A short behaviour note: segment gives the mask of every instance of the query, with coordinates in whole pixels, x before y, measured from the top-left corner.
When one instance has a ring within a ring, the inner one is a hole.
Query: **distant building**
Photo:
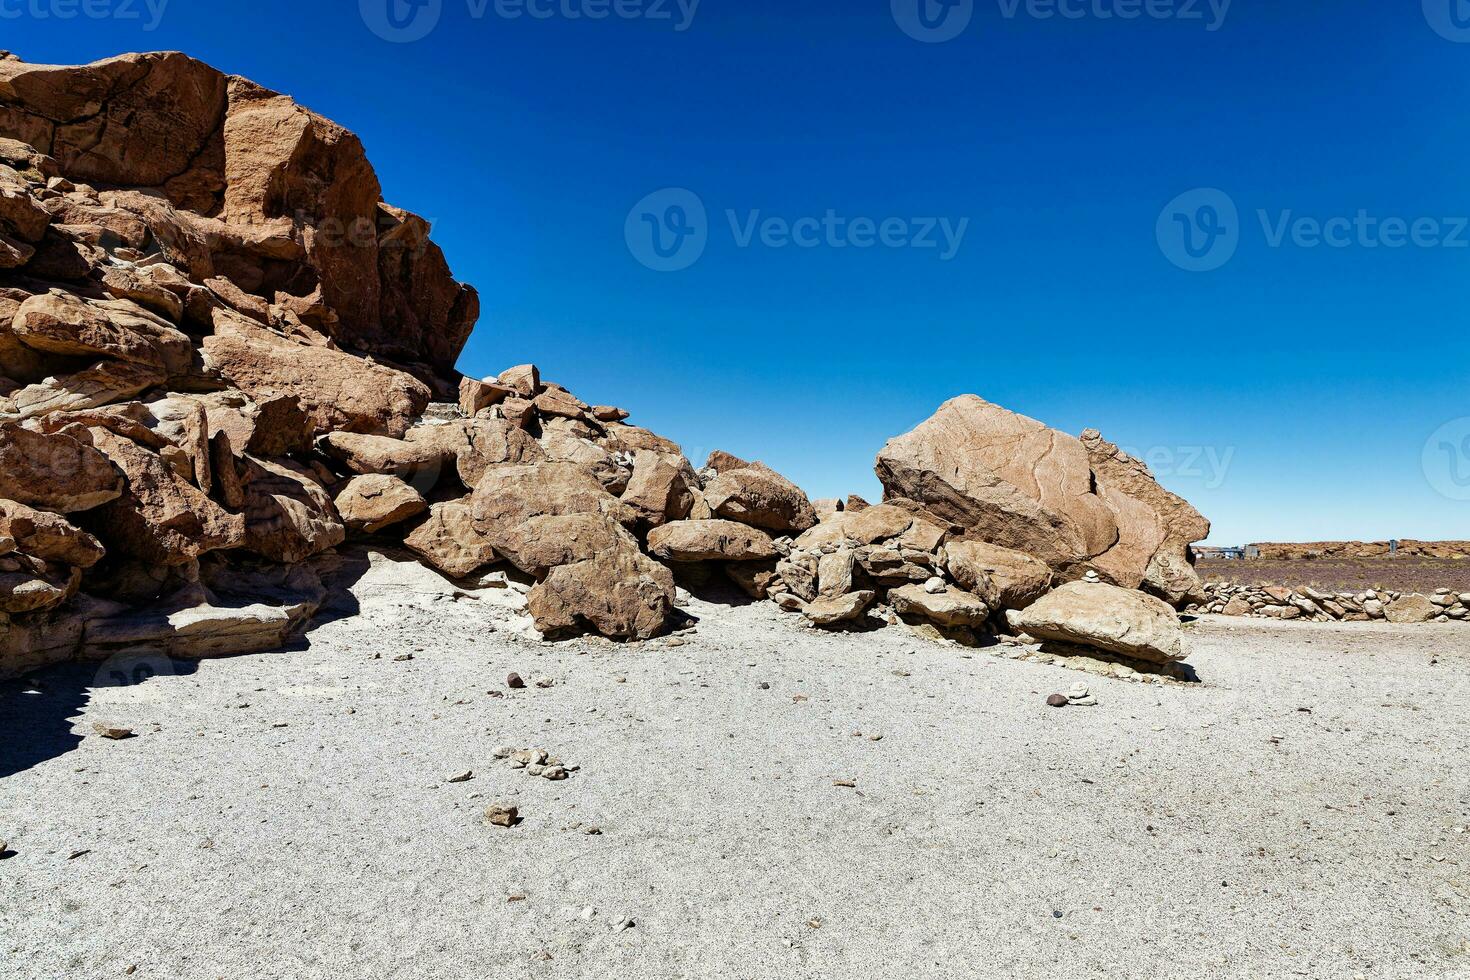
[[[1247,557],[1248,548],[1236,547],[1219,547],[1201,546],[1195,545],[1193,550],[1197,558],[1210,559],[1239,560]]]

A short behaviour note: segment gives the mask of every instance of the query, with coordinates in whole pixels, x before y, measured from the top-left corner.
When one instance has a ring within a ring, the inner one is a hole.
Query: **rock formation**
[[[1047,564],[1064,580],[1079,579],[1090,569],[1112,584],[1148,591],[1177,606],[1201,594],[1188,545],[1207,537],[1210,524],[1182,499],[1160,487],[1146,468],[1090,429],[1078,439],[968,394],[950,401],[914,430],[889,442],[880,453],[876,470],[888,497],[914,500],[928,512],[963,528],[963,536],[1027,554]]]
[[[1077,440],[972,397],[957,399],[879,457],[886,499],[813,502],[774,468],[717,451],[697,470],[674,442],[630,423],[625,409],[587,403],[528,364],[482,379],[460,377],[454,365],[478,313],[475,290],[454,281],[423,220],[387,204],[354,135],[278,94],[175,53],[122,56],[82,67],[37,66],[0,56],[0,676],[61,660],[139,649],[187,657],[273,649],[311,618],[344,567],[338,546],[365,538],[398,548],[463,584],[517,575],[534,629],[553,637],[591,631],[620,640],[645,640],[668,630],[682,582],[695,589],[718,577],[755,600],[771,600],[808,628],[861,629],[900,624],[965,642],[1008,629],[1007,612],[1033,616],[1037,636],[1059,634],[1137,659],[1172,660],[1182,651],[1170,607],[1130,590],[1140,586],[1175,603],[1197,592],[1187,548],[1208,530],[1201,517],[1095,432]],[[1051,586],[1091,571],[1108,579],[1112,604],[1147,619],[1148,642],[1095,621],[1110,611],[1041,615],[1072,595]]]

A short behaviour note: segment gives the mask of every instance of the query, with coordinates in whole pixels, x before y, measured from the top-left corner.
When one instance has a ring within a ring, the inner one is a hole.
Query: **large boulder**
[[[931,593],[921,585],[911,584],[889,590],[888,599],[897,614],[925,619],[943,626],[962,627],[982,627],[987,621],[991,611],[984,600],[969,592],[949,587],[941,592]]]
[[[98,539],[76,527],[63,517],[0,498],[0,541],[8,540],[8,546],[0,548],[0,552],[17,549],[30,556],[46,561],[84,568],[93,566],[104,556],[105,550]]]
[[[245,521],[238,515],[227,512],[166,458],[165,451],[172,447],[160,437],[141,443],[131,436],[146,439],[147,428],[134,429],[110,420],[108,426],[94,424],[88,429],[93,443],[127,476],[126,489],[122,496],[85,515],[85,524],[105,542],[111,552],[159,565],[176,565],[190,562],[209,552],[241,547],[245,540]]]
[[[428,509],[428,504],[417,490],[392,475],[374,473],[352,477],[335,498],[335,506],[349,530],[370,534],[374,534],[421,514]]]
[[[218,310],[215,315],[216,333],[203,339],[204,362],[256,402],[283,395],[293,395],[311,418],[317,433],[341,431],[401,437],[429,404],[430,389],[410,375],[341,351],[291,340],[236,314]]]
[[[887,495],[917,500],[941,517],[965,528],[970,536],[1034,555],[1057,569],[1073,569],[1113,546],[1117,539],[1117,523],[1094,487],[1088,454],[1081,441],[969,394],[946,402],[935,414],[911,432],[888,442],[878,457],[877,472]]]
[[[431,489],[438,480],[447,455],[444,449],[431,443],[413,442],[388,437],[346,432],[331,432],[321,438],[320,446],[325,453],[356,474],[387,474],[412,483],[423,490]]]
[[[500,552],[513,564],[522,571],[538,579],[544,578],[552,569],[592,559],[615,551],[638,550],[637,540],[622,525],[604,515],[589,513],[575,513],[531,518],[500,539]]]
[[[1000,608],[1017,610],[1025,608],[1049,591],[1053,580],[1053,572],[1045,563],[1023,553],[972,539],[962,538],[949,540],[945,545],[948,572],[964,589],[981,596],[991,596]]]
[[[426,519],[419,524],[405,537],[404,544],[430,566],[455,579],[465,578],[498,559],[492,543],[476,528],[471,507],[465,502],[451,501],[433,504]]]
[[[546,453],[533,436],[502,419],[478,417],[439,423],[426,421],[416,425],[406,433],[405,440],[413,444],[433,447],[454,459],[460,482],[472,490],[490,468],[508,464],[532,464],[546,460]]]
[[[777,558],[779,554],[771,537],[758,529],[731,521],[712,519],[673,522],[654,529],[648,536],[648,550],[662,560],[680,562],[721,561],[763,561]]]
[[[1101,582],[1076,581],[1064,585],[1020,611],[1008,613],[1008,620],[1013,627],[1041,639],[1086,646],[1130,659],[1158,664],[1167,664],[1185,659],[1184,637],[1176,611],[1160,598]]]
[[[798,534],[818,524],[818,517],[815,509],[803,491],[772,469],[759,462],[748,463],[726,453],[711,454],[707,467],[718,474],[704,486],[703,495],[710,508],[717,516],[769,530],[779,534]]]
[[[476,487],[471,500],[475,523],[480,532],[498,547],[521,525],[535,517],[574,514],[595,514],[610,517],[622,524],[631,524],[635,519],[631,510],[608,492],[596,479],[572,463],[548,462],[537,465],[510,465],[489,468]]]
[[[1190,545],[1209,537],[1210,523],[1186,501],[1161,487],[1145,465],[1103,438],[1096,429],[1084,430],[1081,440],[1086,449],[1103,498],[1113,512],[1120,532],[1117,544],[1091,561],[1095,569],[1121,586],[1142,589],[1157,595],[1176,607],[1203,597],[1202,584],[1193,566]]]
[[[125,483],[123,473],[98,449],[67,434],[44,434],[31,431],[13,423],[0,423],[0,497],[42,509],[63,513],[86,511],[116,499],[122,494]]]
[[[645,450],[635,454],[631,477],[621,499],[636,511],[641,519],[652,527],[687,518],[693,506],[698,479],[689,463],[681,456],[671,456]]]
[[[1444,612],[1426,596],[1418,594],[1410,594],[1384,605],[1384,616],[1390,623],[1411,624],[1429,622]]]
[[[675,584],[671,571],[633,548],[622,548],[552,570],[545,580],[534,587],[529,595],[529,609],[537,629],[548,636],[589,628],[605,636],[622,639],[648,639],[663,631],[673,607]]]
[[[1064,578],[1078,578],[1093,569],[1106,580],[1130,589],[1143,587],[1179,605],[1199,591],[1189,557],[1188,544],[1206,536],[1210,526],[1186,502],[1161,488],[1147,469],[1090,429],[1081,440],[968,394],[951,400],[914,430],[889,442],[878,456],[877,470],[888,500],[907,498],[935,517],[963,528],[965,537],[1018,551],[1043,561]]]
[[[272,561],[291,565],[342,544],[346,537],[346,527],[329,494],[304,467],[285,459],[269,460],[246,456],[243,476],[245,532],[244,547]]]

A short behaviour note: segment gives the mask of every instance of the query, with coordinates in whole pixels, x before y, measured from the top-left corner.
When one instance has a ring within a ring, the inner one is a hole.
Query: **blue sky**
[[[441,0],[396,10],[415,40],[393,41],[386,1],[0,0],[0,45],[33,62],[77,63],[129,50],[178,49],[293,96],[362,135],[391,201],[429,217],[457,275],[480,288],[485,314],[459,366],[477,376],[529,360],[591,402],[618,402],[698,458],[716,447],[766,460],[818,496],[878,495],[873,455],[952,395],[972,392],[1072,432],[1091,425],[1150,460],[1161,478],[1215,521],[1214,541],[1470,536],[1470,368],[1465,296],[1470,267],[1465,81],[1470,67],[1470,23],[1442,2],[1203,0],[971,0],[917,20],[914,0],[700,1],[584,0]],[[687,247],[665,272],[650,249],[652,229]]]

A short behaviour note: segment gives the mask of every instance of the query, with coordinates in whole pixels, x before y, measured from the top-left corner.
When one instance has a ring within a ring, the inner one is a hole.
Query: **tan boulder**
[[[664,455],[675,456],[682,455],[681,447],[676,443],[644,428],[617,423],[609,423],[604,426],[605,432],[602,443],[610,452],[634,454],[641,450],[656,452]]]
[[[1426,596],[1417,594],[1409,594],[1384,605],[1384,616],[1389,622],[1403,624],[1413,624],[1429,622],[1441,614],[1442,610],[1438,607]]]
[[[439,446],[431,443],[413,442],[381,436],[341,432],[331,432],[320,438],[319,445],[326,454],[341,463],[351,472],[359,474],[385,474],[397,477],[425,491],[431,489],[437,481],[446,461],[446,452]]]
[[[1050,590],[1054,574],[1046,564],[1026,554],[973,539],[962,538],[948,541],[945,545],[948,569],[954,580],[964,588],[1000,608],[1017,610],[1025,608]]]
[[[819,626],[833,626],[852,621],[861,616],[876,598],[876,592],[864,590],[833,598],[819,598],[806,604],[801,610],[806,619]]]
[[[54,288],[48,293],[35,295],[23,302],[12,318],[8,330],[25,345],[44,353],[77,357],[102,357],[158,368],[171,375],[181,375],[188,371],[192,355],[192,345],[188,337],[159,316],[128,300],[87,300]]]
[[[543,418],[551,418],[582,419],[589,418],[590,406],[575,397],[565,390],[549,387],[532,401],[539,415]]]
[[[231,446],[237,453],[268,457],[304,455],[312,449],[313,421],[301,408],[299,399],[294,395],[264,395],[257,401],[236,390],[191,396],[205,406],[211,438],[222,432],[227,435]]]
[[[655,556],[666,561],[693,562],[714,560],[731,561],[758,561],[778,558],[779,554],[770,536],[758,529],[730,521],[729,520],[677,521],[656,528],[648,535],[648,550]]]
[[[453,458],[460,481],[468,488],[476,487],[488,468],[509,464],[531,464],[547,460],[546,452],[531,435],[501,419],[481,418],[476,417],[443,423],[423,423],[416,425],[406,433],[405,438],[410,443],[434,447],[443,452],[447,458]]]
[[[1008,613],[1008,621],[1013,627],[1038,638],[1090,647],[1131,659],[1162,664],[1183,660],[1186,655],[1183,633],[1175,609],[1157,597],[1105,583],[1077,581],[1065,584],[1022,610]]]
[[[662,633],[673,607],[675,584],[671,571],[633,548],[624,548],[552,570],[545,580],[531,589],[529,607],[536,629],[549,636],[589,627],[604,636],[623,639],[647,639]]]
[[[1071,569],[1114,546],[1119,532],[1112,511],[1095,491],[1089,457],[1081,441],[969,394],[947,402],[930,418],[908,434],[889,441],[878,457],[877,472],[887,496],[911,498],[941,518],[967,529],[970,536],[1034,555],[1058,570]]]
[[[608,517],[593,512],[533,517],[498,539],[498,551],[521,571],[539,579],[555,568],[588,560],[619,550],[637,550],[637,540],[620,524]]]
[[[630,416],[629,412],[616,406],[596,405],[591,407],[590,413],[595,420],[605,423],[614,422],[622,422]]]
[[[896,612],[903,616],[919,617],[944,626],[980,627],[985,625],[990,615],[990,610],[985,601],[972,593],[955,588],[948,588],[942,592],[930,593],[922,585],[912,584],[889,590],[888,599]]]
[[[721,517],[784,534],[798,534],[818,524],[816,511],[805,494],[792,483],[773,470],[758,462],[731,469],[720,469],[714,464],[716,460],[727,463],[735,460],[726,453],[711,456],[708,466],[719,474],[704,486],[704,497],[715,514]]]
[[[510,397],[499,403],[498,410],[501,417],[511,425],[519,429],[528,430],[533,427],[537,417],[534,403],[529,400],[518,397]]]
[[[452,578],[465,578],[498,559],[492,544],[475,527],[471,506],[463,502],[446,502],[431,505],[428,517],[405,537],[405,545],[428,564]]]
[[[88,510],[118,498],[123,493],[124,479],[122,472],[101,452],[69,435],[35,433],[13,423],[0,423],[0,497],[50,511],[69,513]]]
[[[464,377],[461,381],[459,391],[459,406],[462,413],[471,419],[481,411],[494,406],[502,402],[514,392],[508,387],[488,380],[482,381]]]
[[[272,561],[291,564],[340,545],[346,539],[346,528],[330,496],[307,469],[289,460],[245,457],[243,475],[245,534],[244,547]]]
[[[226,511],[164,458],[162,446],[157,452],[102,425],[93,425],[89,430],[93,445],[105,454],[128,478],[124,494],[98,509],[88,516],[88,526],[99,533],[110,552],[162,565],[175,565],[189,562],[210,551],[237,548],[245,542],[245,520]]]
[[[1095,430],[1084,430],[1081,440],[1086,449],[1103,498],[1113,513],[1120,535],[1113,547],[1092,559],[1092,565],[1101,575],[1126,588],[1141,588],[1176,606],[1204,597],[1201,582],[1191,563],[1190,544],[1208,538],[1211,524],[1186,501],[1161,487],[1146,466],[1107,441]]]
[[[429,388],[413,377],[341,351],[294,342],[236,314],[219,311],[215,314],[216,332],[203,340],[205,362],[257,403],[279,395],[293,395],[312,420],[317,433],[340,431],[401,437],[426,408],[430,397]]]
[[[372,534],[421,514],[428,509],[428,504],[417,490],[396,477],[386,474],[375,473],[356,476],[349,480],[336,497],[335,506],[349,530]]]
[[[847,548],[821,555],[818,561],[818,597],[823,598],[835,598],[854,591],[854,577],[857,566],[855,553]]]
[[[535,465],[508,465],[488,469],[474,490],[471,500],[475,522],[479,530],[497,546],[522,524],[535,517],[574,514],[596,514],[610,517],[622,524],[630,524],[634,519],[633,511],[614,497],[592,476],[572,463],[548,462]]]
[[[63,517],[8,500],[0,499],[0,541],[7,542],[6,547],[0,547],[0,553],[7,553],[17,549],[34,558],[81,568],[88,568],[96,564],[106,552],[98,538],[74,526]]]
[[[698,484],[698,477],[683,456],[673,457],[649,451],[640,451],[635,455],[632,475],[621,498],[649,525],[655,527],[673,521],[680,521],[688,517],[694,502],[694,489]]]
[[[17,414],[24,418],[42,417],[58,411],[75,411],[98,407],[135,397],[167,380],[167,376],[161,367],[116,361],[102,361],[89,367],[31,384],[15,392],[13,397]]]
[[[530,401],[540,394],[543,389],[538,368],[533,363],[510,368],[501,373],[497,380],[500,385],[513,391],[522,399]]]

